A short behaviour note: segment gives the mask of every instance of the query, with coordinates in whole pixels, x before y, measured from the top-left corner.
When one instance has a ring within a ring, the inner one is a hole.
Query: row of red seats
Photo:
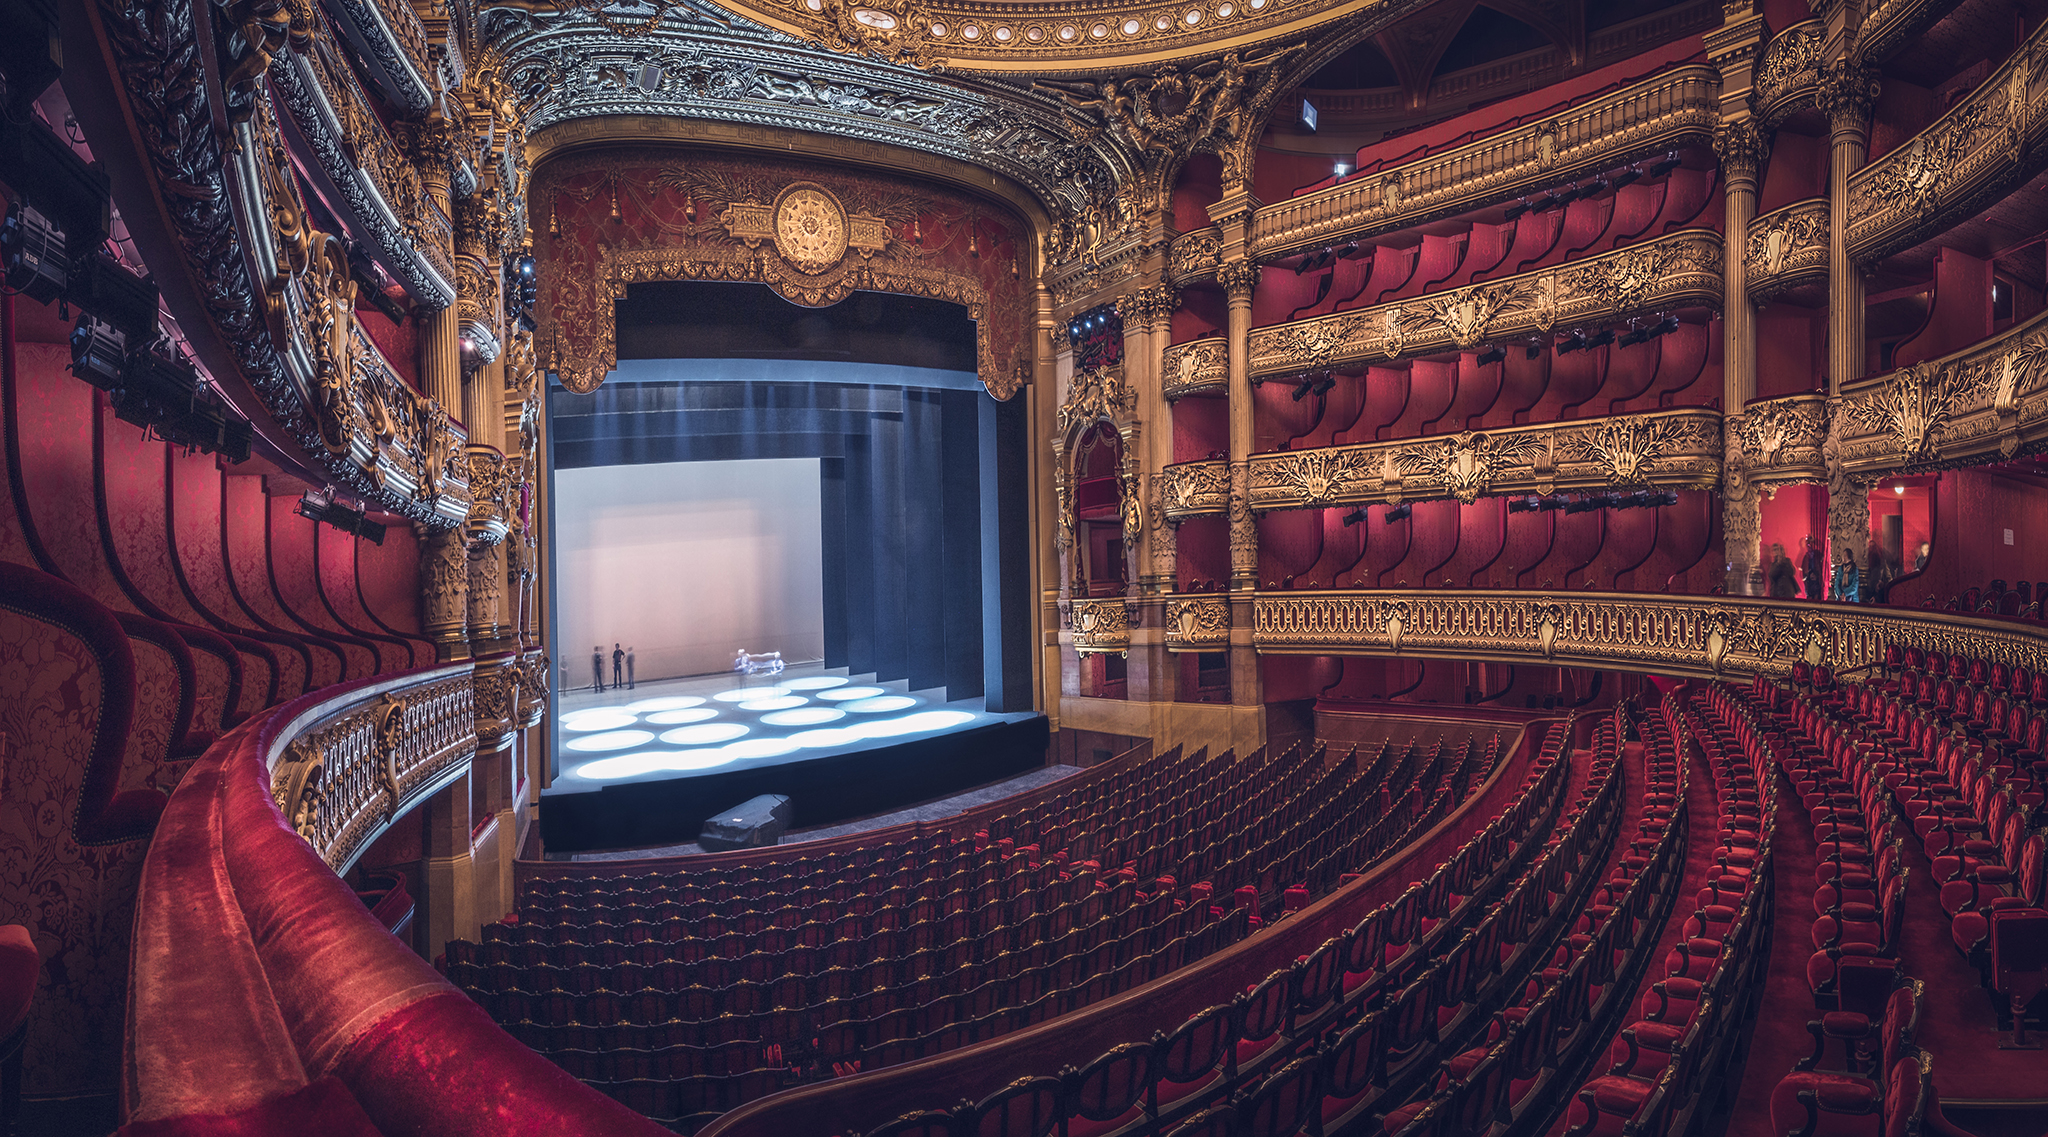
[[[1763,798],[1754,768],[1725,723],[1703,724],[1692,708],[1692,691],[1683,685],[1666,694],[1658,741],[1676,778],[1669,791],[1675,801],[1684,801],[1691,774],[1690,755],[1698,753],[1711,780],[1716,810],[1716,845],[1699,875],[1680,882],[1680,893],[1694,896],[1694,907],[1662,961],[1662,976],[1648,987],[1607,1050],[1604,1071],[1581,1085],[1570,1111],[1568,1133],[1574,1136],[1685,1131],[1702,1091],[1728,1062],[1761,986],[1757,981],[1768,961],[1767,938],[1771,921],[1774,811]],[[1653,832],[1668,836],[1688,823],[1681,813]]]
[[[1418,1083],[1432,1069],[1447,1020],[1457,1032],[1485,1017],[1466,1006],[1494,976],[1494,964],[1507,938],[1567,913],[1570,898],[1554,873],[1544,872],[1511,908],[1493,905],[1505,883],[1520,876],[1563,800],[1570,764],[1557,756],[1563,731],[1533,767],[1514,800],[1423,881],[1229,1002],[1210,1007],[1153,1041],[1120,1043],[1077,1069],[1021,1080],[976,1106],[914,1114],[880,1128],[877,1134],[952,1133],[957,1125],[976,1125],[979,1132],[1041,1137],[1057,1124],[1068,1137],[1092,1137],[1137,1126],[1193,1134],[1236,1123],[1241,1133],[1291,1133],[1324,1107],[1341,1111],[1384,1100],[1390,1085]],[[1595,827],[1574,824],[1565,849],[1575,858],[1599,838]],[[1028,1101],[1033,1124],[1015,1123],[1014,1103]],[[1010,1118],[991,1131],[988,1120],[999,1115]]]

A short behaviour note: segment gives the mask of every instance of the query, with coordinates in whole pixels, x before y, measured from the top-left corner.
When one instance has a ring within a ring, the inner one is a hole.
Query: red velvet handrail
[[[390,689],[419,686],[468,671],[467,663],[336,685],[300,698],[235,729],[196,762],[166,807],[144,867],[136,915],[122,1107],[128,1133],[292,1132],[297,1137],[344,1133],[468,1135],[661,1134],[666,1130],[583,1085],[502,1031],[485,1013],[385,930],[312,848],[293,831],[271,797],[270,763],[300,730]]]

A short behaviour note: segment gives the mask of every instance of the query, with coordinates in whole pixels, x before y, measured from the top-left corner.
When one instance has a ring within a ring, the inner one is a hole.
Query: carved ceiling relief
[[[795,303],[827,306],[858,290],[906,293],[964,304],[977,324],[979,374],[992,395],[1008,399],[1028,380],[1034,312],[1025,224],[1002,208],[948,190],[872,173],[854,174],[793,162],[679,152],[667,161],[649,160],[644,151],[633,156],[590,154],[549,163],[533,178],[535,208],[551,220],[538,245],[548,268],[542,275],[536,347],[545,366],[558,372],[570,390],[593,391],[615,363],[613,303],[631,283],[662,280],[721,280],[762,282]]]

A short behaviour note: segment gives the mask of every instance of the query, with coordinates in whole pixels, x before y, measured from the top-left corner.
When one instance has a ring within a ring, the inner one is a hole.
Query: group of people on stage
[[[633,689],[635,685],[634,673],[635,665],[634,649],[615,644],[611,654],[612,674],[611,688],[616,689]],[[593,647],[593,690],[599,692],[606,690],[604,678],[604,654],[601,644]]]
[[[1852,602],[1875,600],[1891,582],[1907,572],[1917,572],[1926,568],[1930,550],[1928,542],[1922,542],[1913,557],[1911,569],[1905,568],[1903,557],[1895,557],[1884,541],[1873,535],[1865,552],[1864,566],[1860,571],[1855,558],[1846,555],[1836,566],[1831,590],[1822,545],[1819,538],[1809,534],[1801,540],[1802,555],[1796,563],[1788,556],[1782,543],[1771,543],[1761,565],[1752,574],[1752,590],[1773,598],[1817,601],[1830,596]]]

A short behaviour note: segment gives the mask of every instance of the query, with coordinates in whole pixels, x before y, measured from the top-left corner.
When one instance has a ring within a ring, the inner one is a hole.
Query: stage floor
[[[542,796],[590,792],[611,786],[769,767],[878,749],[990,725],[1031,719],[1034,713],[991,714],[981,698],[943,701],[944,689],[912,693],[903,681],[881,682],[812,664],[793,666],[779,674],[747,677],[727,674],[641,683],[632,689],[573,689],[560,695],[555,719],[559,774]]]

